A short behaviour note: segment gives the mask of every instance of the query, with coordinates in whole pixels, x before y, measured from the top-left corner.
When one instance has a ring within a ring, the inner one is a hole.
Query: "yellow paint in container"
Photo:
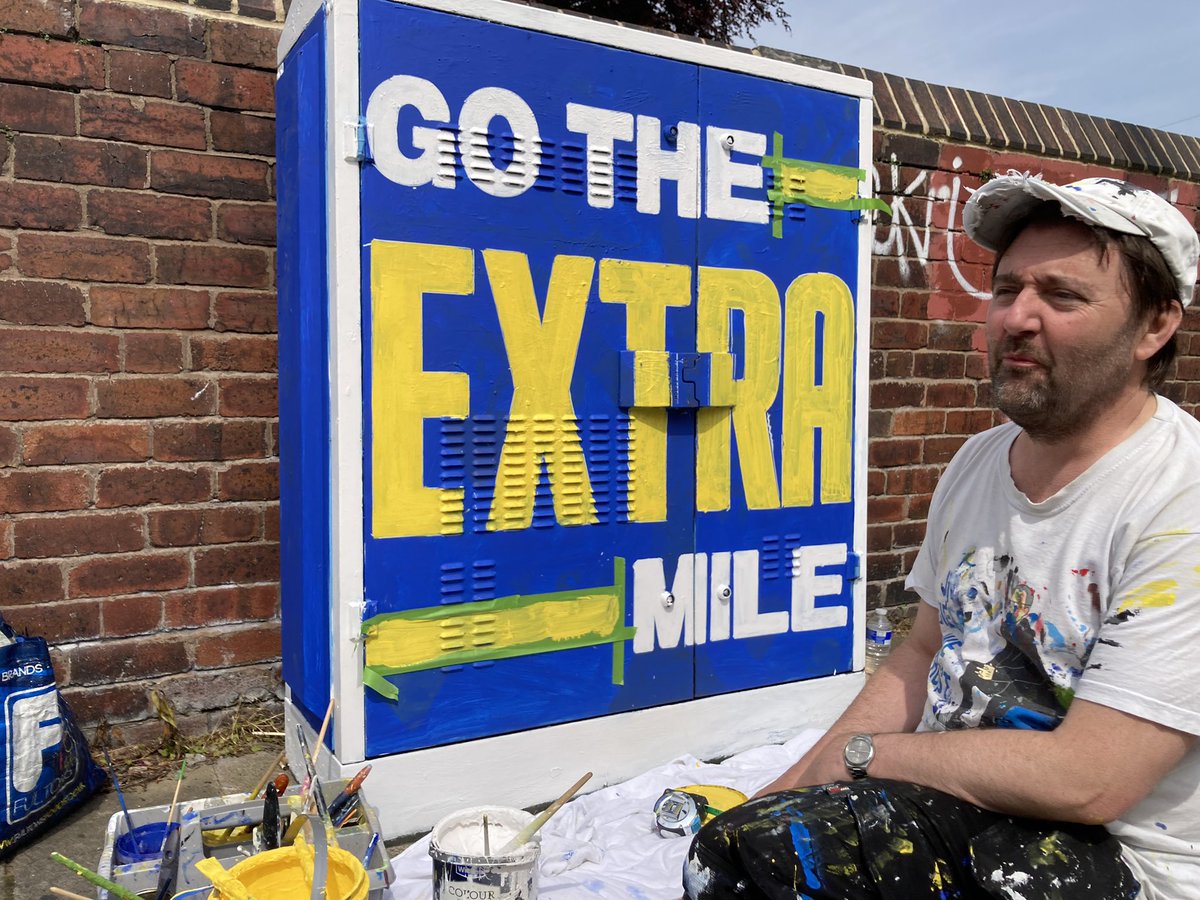
[[[212,857],[196,863],[197,868],[213,882],[214,888],[207,900],[309,900],[320,895],[330,900],[367,900],[369,888],[368,875],[361,862],[349,852],[337,847],[327,847],[325,892],[313,891],[315,851],[300,837],[293,845],[259,853],[238,863],[227,871]]]

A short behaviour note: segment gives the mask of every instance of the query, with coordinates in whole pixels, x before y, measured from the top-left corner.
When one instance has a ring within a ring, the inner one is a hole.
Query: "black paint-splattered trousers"
[[[904,782],[868,779],[777,793],[745,803],[713,819],[695,836],[684,871],[684,888],[690,900],[925,900],[1131,900],[1139,894],[1139,884],[1121,859],[1119,843],[1102,827],[1010,817],[985,810],[941,792]]]

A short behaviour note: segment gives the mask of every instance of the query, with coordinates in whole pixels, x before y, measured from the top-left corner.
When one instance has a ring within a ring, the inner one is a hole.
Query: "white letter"
[[[435,85],[426,80],[412,76],[398,75],[385,80],[373,92],[367,106],[366,116],[375,166],[385,178],[401,185],[420,186],[431,182],[437,187],[453,189],[454,185],[454,139],[452,130],[414,126],[412,133],[412,144],[422,151],[416,158],[407,157],[399,150],[397,129],[400,109],[413,105],[427,122],[449,124],[449,109],[445,99]]]
[[[763,186],[763,169],[761,163],[735,162],[731,156],[734,151],[758,157],[760,161],[766,150],[766,135],[759,133],[747,132],[708,126],[706,133],[706,215],[710,218],[764,224],[768,222],[769,206],[766,200],[735,197],[731,193],[734,186],[761,190]]]
[[[632,114],[573,103],[567,103],[567,129],[586,135],[587,159],[587,198],[590,206],[596,208],[611,208],[614,203],[614,140],[631,141],[633,136],[633,118]]]
[[[675,150],[661,149],[661,124],[658,118],[639,115],[637,119],[637,210],[643,213],[658,214],[661,206],[660,182],[664,179],[677,181],[677,209],[679,217],[696,219],[699,214],[699,168],[700,164],[699,125],[680,121],[676,127]]]
[[[669,598],[666,591],[663,561],[659,558],[638,560],[633,565],[634,578],[633,591],[635,635],[633,641],[633,652],[645,653],[654,650],[656,634],[659,648],[670,649],[677,647],[682,636],[685,647],[693,644],[695,628],[694,617],[694,589],[695,573],[706,571],[706,554],[680,555]]]
[[[11,788],[26,794],[35,789],[43,770],[43,751],[57,746],[62,741],[62,721],[60,717],[56,693],[53,686],[19,692],[12,699],[9,726],[9,743]]]
[[[540,134],[534,113],[521,97],[511,91],[501,88],[487,87],[476,90],[465,100],[459,116],[459,131],[465,144],[462,151],[464,168],[471,181],[484,192],[496,197],[516,197],[534,184],[540,169]],[[496,168],[489,150],[489,125],[496,116],[506,120],[513,135],[514,144],[511,163],[502,172]]]
[[[844,605],[815,607],[815,598],[819,596],[839,596],[844,588],[841,574],[817,575],[815,569],[824,566],[844,565],[847,559],[847,547],[845,543],[793,548],[792,560],[791,629],[795,632],[845,627],[848,619],[848,610]]]
[[[757,550],[734,551],[733,558],[734,579],[733,592],[734,613],[733,618],[734,639],[784,633],[788,627],[788,613],[784,611],[760,613],[758,608],[759,598],[759,554]]]

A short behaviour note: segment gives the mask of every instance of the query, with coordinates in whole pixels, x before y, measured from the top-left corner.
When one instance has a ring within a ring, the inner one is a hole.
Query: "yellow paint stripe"
[[[1177,580],[1168,578],[1148,582],[1127,593],[1117,610],[1118,614],[1135,608],[1156,607],[1166,607],[1174,605],[1176,598],[1176,591],[1179,585]]]
[[[531,653],[555,649],[554,645],[593,637],[600,639],[610,637],[621,624],[621,600],[612,593],[597,593],[568,599],[537,601],[507,609],[478,610],[484,604],[470,604],[479,611],[458,615],[452,614],[426,619],[392,618],[372,625],[365,641],[366,665],[381,668],[412,669],[434,667],[465,651],[478,659],[488,659],[490,652],[526,648]]]

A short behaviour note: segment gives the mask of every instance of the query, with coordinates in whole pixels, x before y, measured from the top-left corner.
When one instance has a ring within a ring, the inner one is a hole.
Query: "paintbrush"
[[[93,899],[52,885],[49,889],[55,895],[67,898],[70,900],[91,900]]]
[[[70,859],[56,852],[51,852],[51,858],[72,870],[78,875],[93,884],[107,891],[114,900],[139,900],[138,896],[129,890]]]
[[[273,850],[279,848],[281,835],[280,824],[280,811],[278,795],[274,783],[269,783],[266,788],[263,804],[263,815],[261,829],[264,850]]]
[[[583,776],[570,788],[541,813],[532,820],[506,844],[501,848],[497,855],[503,856],[508,854],[525,844],[592,776],[592,772],[588,772]]]
[[[321,726],[316,737],[316,748],[315,753],[311,754],[309,759],[315,772],[315,762],[319,757],[327,729],[331,719],[335,704],[334,698],[331,697]],[[301,793],[302,799],[311,788],[307,780],[302,787]],[[304,753],[308,756],[310,752],[306,741],[303,741]],[[297,731],[302,731],[299,723],[297,723]]]
[[[141,848],[138,844],[134,831],[134,826],[113,764],[107,748],[103,748],[102,751],[116,792],[125,818],[130,838],[134,845],[134,850],[140,852]]]
[[[343,813],[347,811],[356,793],[373,767],[368,764],[359,770],[340,793],[328,804],[331,818],[335,821],[339,820]]]
[[[181,766],[166,822],[166,831],[160,851],[160,861],[155,900],[169,900],[175,892],[180,844],[180,828],[171,829],[187,762],[185,758]]]

